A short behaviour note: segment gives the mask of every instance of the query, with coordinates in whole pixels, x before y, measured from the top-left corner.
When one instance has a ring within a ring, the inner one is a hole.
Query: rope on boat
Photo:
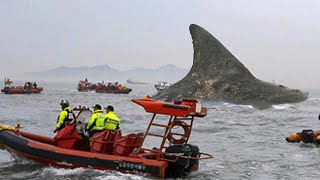
[[[0,131],[4,130],[8,130],[13,131],[15,128],[11,126],[7,125],[0,125]]]

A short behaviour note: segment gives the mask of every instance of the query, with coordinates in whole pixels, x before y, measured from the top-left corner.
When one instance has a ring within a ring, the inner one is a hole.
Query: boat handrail
[[[176,155],[176,153],[171,153],[161,152],[166,155],[174,156],[177,158],[174,160],[172,160],[164,158],[160,158],[160,159],[173,162],[177,161],[179,157],[180,158],[188,159],[199,160],[209,159],[213,158],[213,156],[207,153],[199,152],[199,153],[198,157],[194,157],[181,155]],[[206,157],[201,157],[201,156],[205,156]]]
[[[141,150],[148,151],[153,152],[151,153],[156,153],[158,154],[160,158],[158,159],[161,160],[172,162],[176,162],[179,158],[189,159],[198,160],[210,159],[214,157],[213,156],[207,153],[199,152],[199,155],[196,157],[187,156],[181,155],[176,155],[180,153],[174,153],[162,152],[152,149],[141,148]],[[172,156],[176,157],[174,158],[176,159],[170,160],[172,159],[163,158],[166,155],[169,156],[173,157]],[[164,156],[162,157],[160,157],[160,156]],[[203,156],[205,157],[202,157]]]

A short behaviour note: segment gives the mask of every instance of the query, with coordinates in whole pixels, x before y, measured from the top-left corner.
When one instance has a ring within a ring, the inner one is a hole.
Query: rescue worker
[[[65,127],[65,123],[67,122],[71,122],[72,120],[72,118],[69,118],[70,113],[72,116],[72,112],[69,106],[69,102],[68,101],[64,102],[63,99],[60,104],[62,109],[60,112],[60,113],[57,119],[57,123],[56,128],[53,132],[55,133],[61,130]]]
[[[35,81],[33,84],[34,89],[35,88],[36,89],[38,85],[37,84]]]
[[[106,109],[107,113],[105,116],[105,129],[111,130],[115,130],[121,128],[119,127],[120,123],[120,120],[116,114],[115,115],[113,106],[109,105],[108,106]]]
[[[101,131],[103,131],[105,129],[104,126],[105,120],[105,116],[100,105],[98,104],[97,104],[92,108],[94,108],[94,112],[92,114],[88,124],[86,128],[86,131],[89,131],[89,137],[90,137],[95,133]]]

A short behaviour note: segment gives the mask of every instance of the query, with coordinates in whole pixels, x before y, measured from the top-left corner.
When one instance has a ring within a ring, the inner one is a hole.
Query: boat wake
[[[120,172],[112,171],[106,171],[91,169],[82,168],[68,169],[52,167],[45,167],[42,172],[41,176],[48,177],[53,177],[57,178],[61,177],[62,178],[66,178],[70,177],[71,178],[75,176],[73,175],[77,175],[82,174],[82,178],[85,179],[89,179],[110,180],[117,179],[121,180],[125,180],[129,179],[136,180],[148,179],[147,177],[143,176],[141,176],[141,174],[136,175],[132,174],[124,174]]]
[[[71,175],[85,174],[86,169],[84,168],[67,169],[62,168],[50,167],[45,167],[43,170],[42,175],[44,175],[44,177],[50,175],[60,176]]]
[[[251,105],[243,105],[235,104],[227,103],[222,104],[226,107],[231,107],[232,108],[236,107],[236,108],[251,109],[256,109]]]

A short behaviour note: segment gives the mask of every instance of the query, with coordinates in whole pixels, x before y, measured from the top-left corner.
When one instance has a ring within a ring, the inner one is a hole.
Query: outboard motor
[[[190,163],[188,167],[186,168],[185,173],[185,174],[189,174],[193,171],[197,171],[199,167],[199,160],[197,159],[190,159]],[[200,151],[199,147],[195,145],[187,144],[187,145],[190,149],[191,150],[191,154],[190,156],[194,158],[197,158],[199,156],[200,152]]]
[[[176,157],[179,156],[184,156],[189,157],[192,153],[190,147],[187,145],[180,144],[176,144],[168,147],[165,152],[168,153],[173,154],[171,155],[165,155],[165,157],[163,158],[170,160],[177,160],[174,162],[168,162],[168,166],[166,169],[166,178],[175,178],[184,177],[188,175],[190,173],[189,170],[187,170],[190,166],[190,159],[188,158]]]

